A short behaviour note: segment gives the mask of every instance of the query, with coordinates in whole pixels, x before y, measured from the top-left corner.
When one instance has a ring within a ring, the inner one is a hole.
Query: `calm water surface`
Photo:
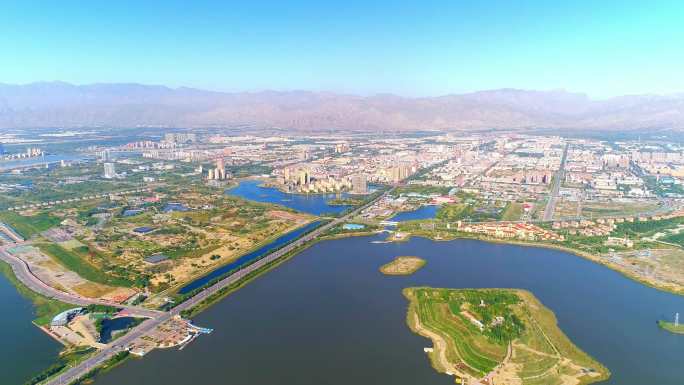
[[[269,252],[278,248],[284,245],[321,225],[321,221],[315,221],[308,224],[281,236],[261,247],[253,251],[241,256],[234,261],[220,267],[182,287],[178,293],[184,294],[203,286],[215,279],[224,275],[263,256]]]
[[[214,333],[199,338],[182,351],[172,350],[156,351],[140,360],[133,360],[98,379],[96,385],[144,384],[159,385],[212,384],[268,385],[275,384],[377,384],[410,385],[453,384],[450,377],[438,374],[431,368],[423,349],[431,342],[410,332],[405,322],[407,304],[400,291],[405,287],[421,285],[452,288],[473,287],[508,287],[529,289],[558,316],[560,326],[576,344],[609,367],[614,376],[605,384],[638,385],[681,385],[684,381],[684,368],[681,364],[684,337],[661,331],[654,322],[659,318],[684,311],[684,298],[651,289],[636,283],[604,267],[563,252],[466,240],[439,242],[416,238],[404,243],[372,244],[383,236],[343,239],[318,243],[199,315],[195,320],[198,325],[214,328]],[[418,255],[428,260],[427,265],[411,277],[389,277],[379,274],[378,268],[398,255]]]
[[[132,317],[117,317],[119,318],[107,319],[103,320],[102,329],[100,336],[100,342],[107,343],[111,341],[114,334],[118,331],[125,330],[133,326],[136,322],[136,318]]]
[[[393,221],[398,221],[398,222],[414,220],[430,219],[435,218],[437,211],[439,210],[439,206],[433,205],[424,205],[415,210],[409,211],[400,212],[388,219],[388,220]]]
[[[62,160],[69,161],[73,161],[82,160],[83,158],[79,156],[63,154],[62,155],[50,154],[43,157],[38,157],[22,159],[10,160],[6,161],[4,160],[0,161],[0,171],[7,170],[14,168],[21,167],[25,167],[37,165],[43,165],[47,163],[56,163]]]
[[[239,183],[239,185],[227,191],[228,194],[255,201],[278,204],[300,211],[315,215],[319,215],[327,213],[339,213],[349,208],[351,206],[332,206],[327,204],[328,200],[337,198],[338,194],[292,194],[284,193],[275,188],[265,187],[260,187],[263,181],[257,180],[244,180]],[[347,197],[347,194],[342,193],[340,197]]]
[[[4,275],[0,274],[0,302],[2,306],[2,317],[0,317],[0,384],[21,384],[56,361],[57,356],[62,346],[31,323],[35,317],[32,303],[18,293],[13,285],[8,281]]]

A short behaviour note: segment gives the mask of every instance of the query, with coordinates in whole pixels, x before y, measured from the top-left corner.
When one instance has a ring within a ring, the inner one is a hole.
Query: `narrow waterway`
[[[404,385],[451,384],[452,378],[435,373],[422,349],[431,342],[410,332],[405,322],[407,304],[401,293],[402,288],[422,285],[453,288],[476,287],[508,287],[529,289],[558,316],[560,326],[576,344],[607,366],[614,374],[606,384],[635,385],[681,385],[684,377],[681,354],[684,349],[684,337],[659,330],[656,319],[684,311],[684,298],[648,288],[602,266],[560,251],[462,240],[439,242],[418,238],[402,243],[371,243],[382,236],[325,241],[314,245],[278,268],[261,277],[199,315],[194,323],[216,329],[211,335],[199,338],[184,350],[155,351],[143,359],[129,362],[98,379],[96,385],[144,384],[177,385],[194,383],[217,384],[381,384]],[[399,255],[416,255],[427,259],[427,266],[409,277],[388,277],[379,273],[378,267]]]
[[[182,287],[178,293],[184,294],[203,286],[211,281],[243,266],[250,263],[255,260],[284,245],[321,225],[321,221],[315,221],[308,224],[281,236],[251,252],[243,255],[232,262],[220,267]]]

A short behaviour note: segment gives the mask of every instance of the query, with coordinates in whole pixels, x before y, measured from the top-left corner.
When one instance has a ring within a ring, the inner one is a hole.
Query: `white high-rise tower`
[[[112,179],[116,177],[115,167],[114,163],[104,163],[104,178],[108,179]]]

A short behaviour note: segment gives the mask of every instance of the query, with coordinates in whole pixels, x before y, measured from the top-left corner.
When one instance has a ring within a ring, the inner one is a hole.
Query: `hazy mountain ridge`
[[[325,92],[293,91],[282,92],[272,91],[236,93],[215,92],[189,88],[174,88],[133,84],[111,84],[73,85],[61,82],[44,82],[25,85],[0,84],[0,127],[10,128],[33,127],[137,126],[144,125],[188,127],[223,126],[242,124],[310,131],[334,129],[345,130],[427,130],[557,128],[626,130],[650,128],[684,130],[684,94],[663,96],[645,95],[625,96],[596,101],[582,94],[559,90],[537,91],[502,89],[436,97],[410,98],[385,94],[366,97]]]

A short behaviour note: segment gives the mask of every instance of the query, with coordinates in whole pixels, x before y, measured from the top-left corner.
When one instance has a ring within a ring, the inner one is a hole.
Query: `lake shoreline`
[[[538,300],[531,291],[515,288],[466,288],[450,289],[421,286],[404,288],[401,293],[408,300],[406,323],[411,331],[432,341],[433,346],[424,349],[430,359],[431,365],[437,372],[453,376],[457,379],[479,382],[485,379],[496,380],[495,383],[515,383],[521,369],[515,362],[515,350],[540,353],[527,347],[521,334],[508,342],[508,353],[499,357],[500,361],[490,371],[467,364],[474,357],[461,354],[462,348],[456,348],[462,344],[471,347],[462,351],[477,351],[478,343],[471,345],[471,338],[463,338],[468,332],[468,327],[455,333],[446,333],[447,329],[430,327],[420,319],[432,320],[442,325],[446,322],[467,322],[465,317],[469,317],[471,323],[479,322],[481,331],[488,327],[475,318],[469,309],[464,317],[454,316],[449,317],[434,309],[431,313],[424,308],[434,301],[440,302],[445,300],[438,297],[434,297],[434,293],[453,293],[468,292],[477,293],[502,292],[517,296],[520,302],[516,306],[526,309],[528,325],[522,330],[538,336],[552,348],[549,353],[541,353],[536,359],[541,361],[552,355],[559,361],[554,366],[547,369],[542,375],[553,377],[556,365],[574,373],[572,380],[566,378],[562,384],[570,384],[577,380],[583,385],[607,380],[610,376],[610,371],[601,363],[575,345],[558,326],[555,314]],[[483,344],[492,336],[486,338],[484,332],[474,331],[470,337],[477,339]],[[511,322],[508,315],[499,322]],[[425,296],[431,292],[433,296]],[[586,367],[592,368],[587,372]]]
[[[418,237],[440,242],[462,239],[467,239],[496,244],[514,245],[528,247],[556,250],[566,252],[606,267],[621,274],[626,277],[645,286],[675,295],[684,296],[684,286],[675,284],[669,285],[663,284],[645,279],[637,275],[613,265],[597,256],[583,251],[570,248],[563,246],[543,243],[539,243],[528,241],[501,239],[478,236],[456,235],[443,238],[439,238],[426,234],[420,234],[408,233],[411,235],[397,240],[389,239],[390,242],[406,242],[411,237]]]

